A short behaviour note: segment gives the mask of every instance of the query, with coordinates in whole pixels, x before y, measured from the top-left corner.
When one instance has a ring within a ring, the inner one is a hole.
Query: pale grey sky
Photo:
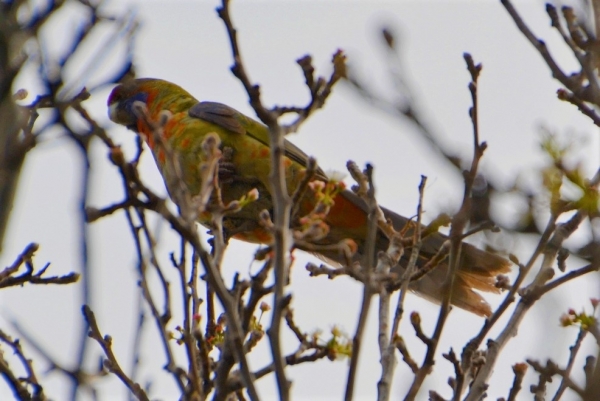
[[[588,172],[595,171],[600,161],[598,131],[571,106],[554,99],[558,85],[532,47],[523,38],[498,1],[409,1],[401,2],[291,1],[233,1],[232,13],[239,32],[244,59],[253,80],[261,84],[266,104],[303,104],[308,98],[296,59],[310,53],[319,74],[328,75],[330,57],[337,48],[346,50],[349,64],[384,93],[391,94],[378,29],[385,23],[401,34],[405,66],[418,103],[442,139],[466,157],[471,151],[471,127],[467,112],[470,105],[467,74],[462,55],[466,51],[484,65],[480,86],[481,135],[489,146],[481,168],[508,186],[519,173],[526,175],[545,163],[539,144],[541,124],[563,136],[578,135],[590,141],[580,156]],[[324,109],[312,117],[291,141],[316,158],[324,169],[343,171],[349,158],[361,165],[368,161],[375,165],[379,203],[407,216],[415,213],[420,175],[429,176],[425,197],[426,219],[435,217],[439,210],[456,208],[460,201],[460,179],[437,159],[409,125],[369,108],[348,86],[340,83]],[[243,88],[230,72],[231,58],[225,31],[214,10],[218,1],[131,2],[142,22],[135,57],[138,75],[166,79],[181,85],[198,98],[225,103],[252,116]],[[78,200],[81,158],[68,140],[55,138],[39,145],[28,155],[0,266],[9,264],[28,242],[35,241],[42,245],[35,259],[38,266],[51,261],[54,274],[78,269],[78,233],[74,217]],[[120,213],[91,225],[91,262],[93,270],[93,306],[102,330],[112,335],[115,350],[129,368],[128,352],[136,323],[136,284],[135,252],[124,216]],[[499,361],[488,392],[490,399],[506,396],[512,382],[511,365],[528,357],[565,362],[569,344],[575,340],[576,330],[558,328],[558,318],[568,307],[589,308],[588,299],[597,289],[597,282],[591,279],[574,282],[536,306],[505,354]],[[2,290],[1,327],[14,318],[58,359],[68,366],[81,321],[78,287],[73,286]],[[309,278],[303,267],[311,257],[297,252],[293,272],[294,307],[298,324],[304,331],[329,330],[335,323],[350,334],[354,331],[361,293],[360,286],[348,279]],[[342,397],[348,362],[323,361],[289,369],[296,400],[334,400]],[[482,325],[482,319],[457,309],[451,314],[437,359],[436,371],[425,383],[421,399],[427,399],[428,388],[449,396],[448,377],[452,374],[451,365],[440,356],[452,346],[457,353]],[[142,382],[153,381],[151,398],[171,400],[176,389],[170,377],[161,370],[165,360],[150,320],[148,334],[143,339]],[[92,206],[101,207],[123,199],[121,182],[102,145],[96,144],[92,172]],[[375,312],[373,308],[359,372],[357,399],[373,400],[379,373]],[[552,32],[542,2],[517,3],[522,14],[535,32],[546,40],[563,66],[575,65],[556,33]],[[109,122],[105,110],[109,89],[86,102],[88,109],[132,156],[134,149],[134,134]],[[248,262],[256,247],[234,241],[228,249],[225,268],[228,278],[236,271],[248,274]],[[407,311],[420,310],[425,330],[431,330],[437,316],[437,307],[414,296],[408,296]],[[164,224],[160,228],[158,252],[164,266],[168,266],[169,252],[180,249],[177,239]],[[142,176],[151,187],[166,195],[161,178],[147,152],[141,166]],[[101,381],[100,400],[125,399],[125,388],[115,377]],[[47,394],[59,401],[65,396],[65,382],[57,372],[45,379]],[[394,394],[405,394],[410,370],[400,361],[395,376]],[[406,319],[400,331],[419,362],[422,349]],[[274,379],[268,377],[259,381],[259,391],[267,399],[275,395]],[[49,44],[66,33],[71,25],[66,22],[47,35]],[[265,341],[251,362],[254,369],[265,365]],[[515,244],[515,253],[524,258],[533,240]],[[25,79],[18,84],[34,93],[35,84]],[[557,328],[544,334],[544,342],[540,342],[539,326]],[[0,382],[0,400],[11,396],[4,384]],[[91,83],[107,70],[102,65],[89,79]],[[92,355],[99,355],[99,347],[91,343]],[[295,345],[292,336],[286,335],[289,347]],[[502,298],[487,296],[494,305]],[[89,366],[96,365],[98,358],[90,358]],[[530,371],[527,383],[536,379]],[[125,5],[113,1],[115,9]]]

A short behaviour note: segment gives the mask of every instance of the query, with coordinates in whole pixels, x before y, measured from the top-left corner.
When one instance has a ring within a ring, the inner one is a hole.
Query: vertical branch
[[[345,401],[349,401],[353,400],[353,394],[356,381],[356,374],[358,366],[358,360],[360,352],[364,330],[365,329],[373,293],[368,282],[364,284],[363,293],[357,326],[353,339],[352,346],[352,351],[346,384],[344,399]]]
[[[596,39],[600,38],[600,1],[598,0],[590,0],[592,12],[593,23],[594,35]]]
[[[363,187],[368,184],[366,196],[369,211],[367,236],[365,246],[365,253],[362,263],[365,274],[365,279],[358,323],[353,339],[352,352],[347,379],[344,400],[349,401],[353,400],[353,393],[356,382],[356,375],[359,357],[362,344],[362,339],[366,325],[371,302],[374,294],[371,281],[371,277],[373,270],[374,257],[378,225],[378,215],[379,209],[375,200],[375,190],[372,177],[373,171],[373,167],[368,164],[363,175],[352,174],[356,177],[358,175],[362,178],[359,184]]]
[[[130,210],[126,208],[126,216],[135,244],[138,260],[138,264],[139,280],[138,284],[142,298],[147,302],[157,327],[162,343],[166,360],[165,369],[172,374],[173,378],[178,386],[179,390],[183,393],[185,386],[183,379],[182,369],[176,365],[175,357],[169,341],[170,337],[166,327],[171,317],[169,284],[165,280],[158,265],[154,265],[159,273],[159,275],[163,290],[164,304],[164,309],[163,313],[160,312],[152,295],[148,286],[147,267],[142,247],[141,232],[145,232],[152,259],[154,259],[152,239],[146,229],[146,222],[142,210],[136,209],[141,222],[141,227],[136,227],[133,221],[133,217]]]
[[[289,399],[289,384],[284,372],[285,362],[280,341],[281,322],[284,316],[285,301],[284,289],[288,282],[288,276],[290,263],[289,254],[292,244],[290,226],[291,199],[287,192],[285,178],[285,172],[283,164],[284,144],[284,137],[280,126],[276,123],[269,126],[271,153],[271,171],[269,178],[273,193],[274,207],[274,248],[275,252],[273,266],[275,278],[274,302],[271,324],[267,332],[273,355],[278,386],[281,400],[285,401]]]
[[[275,279],[274,301],[271,324],[267,331],[271,348],[280,400],[285,401],[289,399],[289,383],[285,374],[285,362],[281,347],[280,336],[281,322],[283,318],[286,301],[284,290],[288,282],[288,272],[290,263],[289,254],[292,244],[292,236],[289,228],[291,207],[291,200],[286,187],[285,170],[283,165],[284,147],[284,139],[283,130],[277,120],[277,114],[268,110],[263,106],[260,96],[260,86],[252,84],[243,64],[237,38],[237,32],[232,22],[229,11],[229,0],[223,0],[218,12],[226,27],[229,37],[234,63],[231,69],[234,75],[240,80],[249,96],[250,103],[258,116],[269,128],[269,139],[271,168],[269,179],[273,201],[273,242],[274,250],[273,263]]]
[[[415,399],[426,377],[431,371],[437,346],[450,311],[450,304],[456,272],[459,266],[461,249],[464,229],[469,220],[471,205],[471,191],[477,172],[479,162],[486,148],[485,142],[479,143],[479,136],[477,90],[477,82],[481,69],[481,64],[474,64],[471,54],[465,53],[464,57],[471,79],[469,85],[472,101],[472,107],[468,110],[473,128],[473,157],[469,171],[464,171],[464,192],[462,204],[457,214],[453,217],[450,232],[451,247],[450,252],[448,274],[445,281],[443,299],[434,332],[432,336],[427,343],[427,349],[423,364],[416,374],[405,399],[410,401]]]
[[[181,166],[173,151],[162,135],[162,131],[169,119],[168,113],[161,113],[158,122],[153,121],[144,103],[136,101],[134,106],[136,114],[150,129],[154,138],[166,153],[168,162],[172,164],[172,170],[176,173],[174,185],[176,185],[178,207],[184,215],[180,217],[174,216],[161,204],[165,203],[142,184],[138,177],[135,183],[154,207],[153,210],[157,212],[171,224],[181,237],[191,245],[205,269],[207,278],[223,307],[228,318],[227,333],[225,337],[226,344],[224,354],[232,353],[239,364],[241,376],[252,401],[259,399],[254,383],[254,379],[246,358],[243,343],[245,334],[241,326],[238,308],[235,300],[224,283],[223,278],[216,263],[200,242],[195,221],[200,205],[195,205],[181,175]],[[218,158],[216,151],[219,144],[218,135],[207,135],[203,143],[204,150],[210,152],[215,159],[211,161],[215,163]],[[217,382],[223,384],[229,371],[231,364],[222,361],[229,359],[223,357],[217,373]],[[217,392],[215,399],[224,399],[227,394]],[[217,386],[217,390],[225,390],[223,386]],[[212,187],[207,185],[207,191]],[[199,198],[203,198],[202,193]]]
[[[199,397],[202,393],[201,383],[199,371],[198,350],[195,339],[192,333],[194,311],[190,309],[193,307],[192,294],[192,290],[188,284],[187,274],[186,242],[184,238],[181,238],[180,257],[179,262],[174,265],[178,270],[183,303],[182,307],[183,315],[183,320],[182,339],[185,345],[188,362],[188,373],[189,383],[192,389],[192,393]]]
[[[576,340],[574,344],[570,348],[570,353],[567,365],[565,369],[565,375],[569,376],[573,367],[577,354],[585,337],[588,333],[584,329],[580,329]],[[559,401],[561,398],[564,392],[568,387],[566,380],[565,381],[564,376],[552,400],[553,401]]]
[[[137,265],[139,277],[138,285],[141,298],[147,303],[161,340],[166,361],[164,369],[171,374],[182,394],[185,392],[185,372],[176,363],[174,353],[171,347],[170,336],[167,326],[171,318],[170,298],[170,285],[158,264],[154,247],[155,242],[148,228],[143,205],[136,201],[139,191],[144,192],[144,188],[139,188],[140,184],[137,169],[137,164],[142,151],[141,143],[138,141],[138,154],[132,162],[127,163],[120,148],[116,147],[108,137],[100,135],[99,137],[103,140],[109,149],[109,160],[118,167],[121,175],[126,200],[122,202],[127,222],[133,238],[138,261]],[[147,244],[150,261],[157,273],[163,292],[164,306],[161,312],[150,290],[148,282],[148,268],[144,254],[142,236],[144,236]],[[153,194],[148,191],[145,193],[154,207],[161,210],[165,207]],[[140,222],[138,227],[134,222],[132,208]],[[97,217],[88,214],[88,221],[94,221]]]
[[[87,305],[83,305],[82,311],[90,329],[88,334],[90,338],[94,339],[102,348],[107,359],[103,360],[103,366],[109,371],[117,376],[130,390],[140,401],[149,401],[149,398],[141,386],[126,375],[120,366],[112,349],[112,337],[109,335],[102,335],[100,330],[97,324],[95,316],[91,309]]]
[[[404,310],[403,304],[408,290],[409,284],[415,268],[422,244],[421,237],[421,222],[422,220],[424,191],[427,180],[427,176],[421,176],[421,181],[419,185],[419,201],[417,211],[417,225],[414,233],[413,244],[410,259],[402,279],[402,283],[391,332],[390,334],[392,339],[396,336],[399,328],[400,322],[402,318]]]
[[[389,400],[390,396],[391,386],[392,379],[396,364],[395,352],[397,344],[401,340],[397,338],[397,334],[400,322],[402,318],[404,309],[403,305],[410,281],[412,275],[416,265],[422,243],[421,238],[423,203],[424,191],[427,177],[421,175],[421,181],[419,185],[419,200],[417,210],[417,221],[413,236],[413,244],[410,258],[402,277],[401,289],[397,303],[391,330],[387,332],[387,323],[385,332],[380,326],[380,347],[382,370],[381,378],[378,384],[378,401],[384,401]],[[398,234],[389,240],[392,247],[395,239],[401,240],[400,234]],[[392,266],[396,265],[402,254],[400,253],[398,258]],[[389,300],[385,306],[386,309],[389,309]],[[388,299],[390,294],[385,294]],[[405,360],[408,352],[406,349]]]
[[[381,377],[377,385],[378,393],[378,401],[385,401],[389,400],[393,372],[397,363],[395,355],[395,347],[390,346],[394,341],[388,337],[389,333],[389,321],[391,292],[384,286],[379,293],[379,312],[378,341],[380,356],[380,362],[382,369]],[[384,264],[388,267],[392,263],[384,263],[379,262],[376,270],[379,272],[380,265]],[[380,258],[384,258],[387,255],[380,251]],[[389,273],[389,269],[383,273]]]
[[[12,349],[13,353],[20,361],[27,376],[25,378],[21,377],[17,377],[8,364],[2,353],[0,353],[0,374],[11,388],[14,396],[20,399],[25,400],[46,401],[47,399],[34,371],[32,359],[26,357],[24,353],[19,339],[13,339],[0,329],[0,342],[4,343]],[[31,395],[26,385],[32,386]]]
[[[209,281],[206,281],[205,285],[206,293],[206,308],[207,320],[205,330],[205,335],[207,338],[211,338],[215,335],[216,325],[217,327],[216,321],[217,319],[215,309],[215,293],[211,286]],[[214,243],[215,239],[213,237],[213,241],[211,253],[214,259],[215,251],[215,247]]]
[[[549,266],[550,260],[554,259],[563,241],[575,231],[581,222],[581,211],[577,211],[568,222],[556,225],[557,214],[552,216],[547,228],[548,238],[553,230],[554,234],[547,242],[543,237],[528,264],[522,270],[527,271],[531,268],[535,259],[542,253],[544,257],[540,269],[531,284],[519,291],[522,295],[514,311],[506,325],[495,340],[489,340],[487,346],[487,352],[485,364],[480,368],[467,396],[464,401],[474,401],[479,399],[487,387],[486,382],[491,374],[496,361],[501,351],[506,345],[510,339],[514,337],[521,322],[533,304],[549,290],[556,287],[551,282],[548,286],[543,285],[554,276],[554,270]],[[597,264],[591,264],[590,272],[598,268]]]
[[[133,341],[133,350],[131,354],[131,367],[132,365],[130,376],[133,381],[137,381],[140,367],[142,338],[143,336],[146,318],[144,310],[144,299],[140,291],[137,291],[136,309],[138,318]],[[133,400],[133,394],[130,394],[130,400]]]
[[[86,209],[87,205],[89,192],[90,164],[88,153],[88,147],[91,136],[77,136],[72,136],[76,141],[83,157],[82,170],[82,177],[81,192],[79,200],[79,204],[80,212],[78,221],[79,225],[81,271],[82,281],[80,297],[82,305],[93,305],[91,269],[90,269],[88,252],[89,248],[89,241]],[[76,370],[81,371],[85,362],[88,340],[89,322],[85,319],[80,334],[77,354]],[[71,400],[77,399],[77,392],[80,384],[78,379],[73,381],[71,389]]]
[[[0,251],[2,251],[4,237],[13,204],[20,173],[27,151],[35,145],[35,136],[28,134],[19,139],[19,133],[27,122],[23,120],[23,115],[18,112],[12,92],[12,85],[26,60],[25,54],[18,54],[21,50],[17,43],[35,34],[35,30],[25,28],[17,20],[19,4],[2,4],[0,11],[0,18],[2,25],[0,32],[0,79],[0,126]],[[55,8],[51,8],[47,12],[52,13]]]
[[[78,201],[79,212],[77,225],[82,282],[80,295],[82,303],[89,304],[93,301],[91,272],[89,262],[89,230],[86,224],[86,205],[89,194],[90,162],[88,156],[89,144],[97,127],[92,125],[82,133],[76,133],[65,117],[68,108],[76,109],[90,95],[84,91],[74,97],[63,90],[70,83],[65,81],[65,65],[76,56],[87,50],[85,40],[92,33],[98,33],[96,28],[100,22],[110,21],[112,25],[110,40],[116,44],[127,34],[132,35],[135,30],[132,19],[121,15],[110,16],[98,11],[97,7],[86,2],[80,2],[88,10],[77,28],[71,30],[62,38],[67,44],[66,50],[61,50],[62,54],[46,54],[47,48],[41,42],[40,32],[49,20],[55,23],[64,1],[53,1],[43,6],[23,12],[28,5],[18,1],[3,4],[0,14],[1,25],[0,32],[0,101],[0,172],[0,249],[7,219],[11,209],[14,193],[26,152],[34,146],[38,137],[49,127],[56,124],[65,128],[68,137],[76,143],[83,159],[81,171],[82,176],[81,191]],[[37,78],[45,90],[30,107],[17,107],[14,103],[15,98],[11,93],[13,81],[24,65],[38,67]],[[85,384],[84,366],[87,352],[88,324],[84,322],[76,347],[74,374],[68,376],[71,380],[70,399],[77,399],[78,389]],[[52,112],[50,121],[33,132],[38,108],[42,107],[49,108]],[[83,57],[92,57],[94,64],[99,65],[108,53],[105,49],[95,50]],[[23,45],[31,40],[38,41],[37,50],[32,51]],[[28,114],[23,111],[29,111],[29,123],[20,120]],[[74,87],[86,84],[82,78]],[[102,84],[114,82],[109,79]],[[129,20],[130,24],[124,24],[124,20]]]

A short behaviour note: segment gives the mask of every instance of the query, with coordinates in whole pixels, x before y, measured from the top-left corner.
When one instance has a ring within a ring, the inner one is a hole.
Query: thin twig
[[[576,384],[565,370],[558,367],[555,363],[550,360],[547,361],[545,366],[534,360],[527,359],[527,363],[535,369],[540,375],[539,383],[531,389],[535,389],[536,396],[536,400],[542,400],[546,390],[545,385],[546,383],[551,381],[552,376],[557,375],[563,378],[563,383],[570,389],[576,392],[579,396],[584,397],[584,390]]]
[[[469,112],[473,128],[473,156],[470,168],[464,175],[464,191],[462,204],[458,212],[453,218],[450,233],[451,246],[448,267],[448,274],[444,284],[444,291],[442,303],[435,328],[430,340],[424,360],[412,383],[405,400],[414,400],[426,377],[431,371],[437,346],[450,310],[450,303],[455,276],[459,265],[463,234],[471,212],[471,205],[472,187],[477,174],[479,163],[486,148],[485,142],[480,142],[479,137],[477,83],[481,68],[481,64],[475,64],[470,54],[465,53],[464,58],[471,77],[469,88],[472,100],[472,106]],[[455,392],[454,398],[457,399],[460,389]]]
[[[356,375],[363,336],[374,291],[370,284],[372,276],[376,266],[374,267],[376,239],[378,232],[378,224],[383,218],[383,213],[377,204],[375,196],[375,189],[373,181],[373,167],[368,163],[364,172],[360,172],[354,163],[350,161],[347,164],[348,169],[359,185],[360,189],[356,192],[365,199],[368,209],[368,223],[367,234],[365,244],[365,249],[362,262],[362,268],[365,273],[365,282],[363,288],[363,293],[357,326],[353,338],[352,351],[346,384],[344,400],[349,401],[353,400],[354,387],[356,384]]]
[[[41,269],[36,272],[32,260],[34,254],[39,247],[38,244],[32,243],[27,246],[12,264],[0,272],[0,289],[15,286],[21,286],[27,283],[32,284],[40,284],[44,285],[51,284],[71,284],[77,282],[81,278],[79,274],[73,272],[65,275],[45,277],[45,274],[50,265],[48,263]],[[16,275],[23,264],[25,264],[26,271],[20,274]]]
[[[531,284],[522,290],[522,297],[506,325],[495,340],[489,340],[486,361],[479,371],[472,385],[469,393],[465,401],[477,401],[485,391],[487,380],[491,374],[500,352],[511,338],[515,336],[520,323],[535,301],[552,289],[556,288],[556,283],[547,288],[546,282],[552,279],[553,271],[549,266],[554,260],[563,241],[571,235],[579,225],[581,219],[577,215],[581,212],[577,212],[570,220],[557,226],[555,222],[558,216],[552,216],[543,236],[527,265],[522,268],[519,277],[524,272],[528,272],[531,268],[535,259],[543,252],[544,257],[539,271]],[[559,284],[567,281],[585,273],[597,270],[598,266],[592,264],[576,271],[572,275],[566,274],[566,279],[560,278]],[[473,345],[470,341],[463,352],[463,363],[466,363],[465,358],[473,348],[468,348]],[[513,287],[520,281],[518,277]],[[550,234],[554,231],[554,235],[550,239]],[[483,332],[487,330],[484,325]],[[540,387],[543,384],[541,380]]]
[[[389,295],[390,287],[384,287],[384,290],[380,294],[380,298],[386,300],[385,303],[381,301],[380,311],[380,347],[382,370],[382,374],[378,386],[378,399],[381,401],[389,400],[390,396],[392,379],[396,364],[395,351],[396,347],[400,351],[404,359],[415,373],[419,370],[415,369],[416,365],[408,353],[407,347],[402,347],[403,341],[399,338],[397,334],[404,310],[403,304],[413,272],[416,266],[422,244],[422,240],[421,235],[424,191],[427,179],[425,176],[421,176],[421,181],[419,185],[419,198],[417,210],[417,221],[412,240],[412,249],[408,264],[405,269],[400,280],[401,284],[400,291],[392,324],[391,330],[387,333],[387,315],[389,308]],[[402,237],[401,233],[397,233],[394,237],[390,238],[390,248],[387,254],[389,255],[394,246],[399,247],[398,257],[394,261],[393,266],[397,265],[404,251],[401,242]]]
[[[148,396],[140,385],[129,378],[121,368],[112,350],[112,338],[108,335],[103,336],[97,324],[93,311],[85,304],[82,309],[85,319],[88,324],[90,330],[88,334],[93,339],[101,346],[107,358],[104,362],[104,366],[112,373],[116,375],[130,390],[139,400],[145,401],[149,401]]]
[[[252,83],[243,63],[237,37],[237,32],[231,19],[229,7],[229,0],[223,0],[221,6],[217,10],[227,29],[234,62],[231,70],[244,86],[249,97],[250,104],[260,119],[269,127],[269,133],[271,156],[271,171],[269,179],[273,200],[273,218],[274,224],[273,239],[274,251],[273,262],[275,278],[275,286],[271,324],[267,332],[272,353],[279,396],[282,401],[287,401],[289,397],[289,383],[285,374],[285,361],[283,357],[280,340],[280,330],[283,313],[284,288],[288,281],[287,276],[290,263],[289,254],[292,244],[292,237],[289,229],[291,206],[291,199],[287,192],[283,163],[284,147],[284,136],[282,127],[278,123],[276,114],[268,110],[262,103],[260,96],[260,87]],[[257,400],[258,396],[251,383],[247,383],[250,399]],[[247,375],[251,377],[249,370]]]
[[[501,0],[501,2],[517,26],[517,27],[527,39],[536,49],[542,57],[550,69],[554,78],[560,81],[565,87],[570,88],[573,86],[572,80],[563,72],[549,52],[545,43],[537,38],[525,23],[512,4],[510,0]]]
[[[580,328],[576,341],[570,348],[569,358],[565,369],[565,373],[568,377],[570,375],[578,352],[580,348],[584,338],[586,337],[587,331]],[[564,392],[568,387],[564,377],[551,401],[559,401],[562,396]]]
[[[12,388],[15,396],[22,400],[43,401],[47,399],[44,393],[43,388],[39,382],[33,368],[33,361],[25,356],[21,345],[18,339],[14,340],[6,333],[0,330],[0,340],[8,345],[19,360],[25,370],[27,378],[17,378],[0,351],[0,373]],[[27,388],[28,384],[32,389],[31,394]]]
[[[513,366],[514,377],[513,384],[511,388],[508,396],[507,401],[516,401],[518,394],[522,387],[522,382],[524,378],[525,374],[527,370],[527,364],[523,363],[518,363]]]
[[[557,95],[559,99],[570,103],[574,105],[579,109],[581,113],[590,118],[595,125],[600,127],[600,117],[593,108],[589,106],[583,101],[571,92],[564,89],[557,90]]]

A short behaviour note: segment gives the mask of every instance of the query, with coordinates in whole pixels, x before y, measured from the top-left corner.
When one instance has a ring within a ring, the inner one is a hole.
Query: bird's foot
[[[222,155],[218,163],[218,178],[220,183],[227,185],[237,183],[252,185],[256,185],[260,183],[259,179],[252,177],[247,177],[240,174],[237,167],[233,162],[233,149],[230,147],[223,147]]]

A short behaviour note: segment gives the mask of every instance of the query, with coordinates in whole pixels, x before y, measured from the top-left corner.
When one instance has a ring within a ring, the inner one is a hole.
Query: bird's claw
[[[230,147],[223,147],[222,155],[218,163],[218,178],[220,183],[222,184],[241,183],[253,185],[260,183],[260,181],[253,177],[246,177],[240,174],[236,166],[233,162],[233,149]]]

